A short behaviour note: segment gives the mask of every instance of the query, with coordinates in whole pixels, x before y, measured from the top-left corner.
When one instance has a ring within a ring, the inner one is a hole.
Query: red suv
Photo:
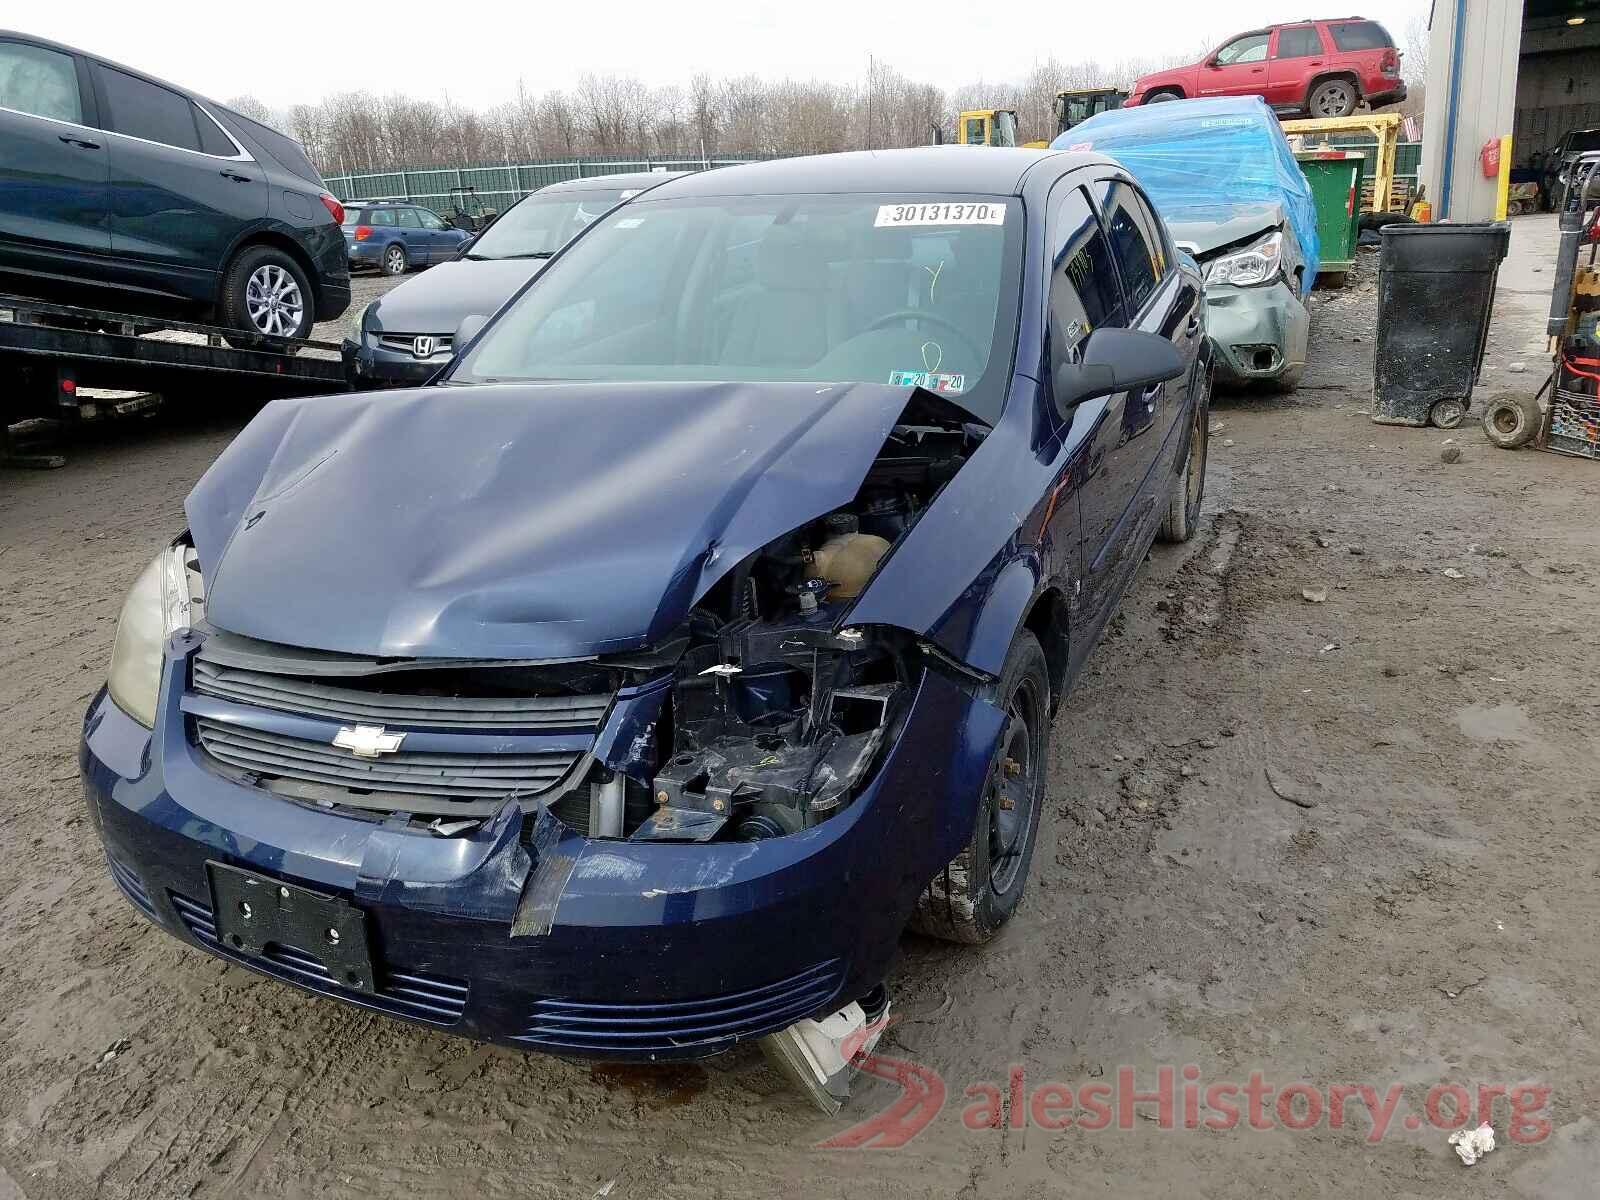
[[[1364,100],[1374,108],[1403,100],[1408,92],[1400,77],[1400,56],[1389,33],[1378,23],[1357,16],[1270,26],[1233,37],[1200,62],[1139,77],[1126,104],[1132,105],[1195,97],[1259,95],[1279,113],[1323,117],[1348,117]]]

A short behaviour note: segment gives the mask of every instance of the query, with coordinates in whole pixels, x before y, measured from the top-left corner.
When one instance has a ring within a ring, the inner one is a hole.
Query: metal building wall
[[[1496,180],[1483,177],[1478,155],[1485,142],[1513,132],[1523,3],[1519,0],[1434,0],[1430,37],[1422,174],[1436,219],[1483,220],[1495,216]],[[1454,138],[1448,139],[1453,75],[1458,82],[1454,90]],[[1456,29],[1459,14],[1461,34],[1458,48]]]

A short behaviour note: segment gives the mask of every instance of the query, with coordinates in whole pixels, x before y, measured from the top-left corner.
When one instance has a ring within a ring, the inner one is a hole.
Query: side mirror
[[[452,342],[452,354],[457,357],[466,345],[488,324],[489,316],[481,314],[470,314],[460,321],[454,332]]]
[[[1059,415],[1067,420],[1078,405],[1090,399],[1147,388],[1181,376],[1185,369],[1184,357],[1168,339],[1152,333],[1113,327],[1106,327],[1092,332],[1083,344],[1080,362],[1059,364],[1054,373],[1054,402]]]

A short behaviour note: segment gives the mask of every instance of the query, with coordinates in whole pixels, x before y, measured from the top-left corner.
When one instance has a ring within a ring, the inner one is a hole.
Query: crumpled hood
[[[207,619],[223,629],[273,642],[378,657],[568,658],[638,648],[678,626],[694,602],[740,559],[787,531],[850,502],[913,389],[861,384],[553,383],[434,388],[276,401],[264,408],[203,476],[185,503],[207,588]]]
[[[1196,258],[1201,259],[1220,249],[1286,226],[1286,217],[1282,205],[1269,202],[1246,204],[1184,205],[1158,202],[1158,206],[1166,222],[1174,242],[1187,249],[1191,247]]]
[[[502,260],[455,260],[443,262],[408,280],[373,302],[364,324],[377,331],[404,334],[452,334],[463,318],[472,315],[492,316],[507,299],[546,265],[547,259],[506,259]]]

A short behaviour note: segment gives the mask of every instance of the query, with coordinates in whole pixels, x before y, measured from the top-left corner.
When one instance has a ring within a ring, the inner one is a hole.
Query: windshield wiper
[[[498,256],[503,259],[548,259],[554,256],[555,251],[545,250]]]

